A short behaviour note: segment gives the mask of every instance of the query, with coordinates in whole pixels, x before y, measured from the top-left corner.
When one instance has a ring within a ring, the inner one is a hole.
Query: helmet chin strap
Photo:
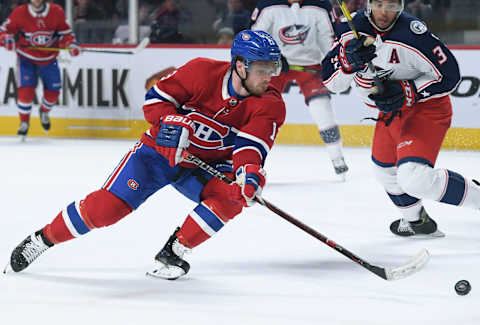
[[[242,78],[239,73],[237,69],[236,64],[234,66],[234,69],[239,78],[240,78],[242,87],[250,94],[252,94],[252,93],[246,84],[245,80],[246,81],[248,77],[248,72],[245,68],[246,78]]]

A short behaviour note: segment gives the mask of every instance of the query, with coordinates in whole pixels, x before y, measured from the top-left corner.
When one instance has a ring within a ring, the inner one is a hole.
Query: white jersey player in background
[[[344,180],[348,168],[345,162],[342,150],[342,143],[339,130],[331,104],[329,91],[323,84],[321,77],[321,61],[333,44],[334,32],[333,24],[335,20],[331,5],[328,0],[260,0],[252,15],[252,30],[265,30],[270,33],[279,45],[282,53],[290,65],[297,66],[297,69],[305,68],[311,72],[293,70],[283,73],[278,77],[272,78],[272,84],[282,91],[289,81],[295,80],[302,92],[311,115],[320,130],[320,134],[327,147],[328,152],[336,173]]]
[[[353,18],[353,23],[360,37],[356,39],[346,22],[338,27],[339,41],[322,62],[322,72],[326,86],[333,92],[342,92],[350,86],[352,81],[366,105],[379,110],[372,147],[372,158],[375,174],[403,218],[393,222],[390,227],[391,232],[403,237],[412,236],[443,237],[443,233],[437,230],[437,225],[424,209],[422,199],[428,199],[452,205],[469,207],[478,210],[480,206],[480,190],[479,183],[449,169],[434,167],[446,133],[450,126],[452,115],[452,106],[449,95],[456,87],[461,79],[457,61],[449,49],[417,18],[403,12],[404,0],[368,0],[367,10],[358,11]],[[374,76],[379,77],[384,90],[378,94],[375,90]],[[375,71],[371,72],[366,63],[371,61]],[[364,41],[371,37],[376,39],[374,44]]]

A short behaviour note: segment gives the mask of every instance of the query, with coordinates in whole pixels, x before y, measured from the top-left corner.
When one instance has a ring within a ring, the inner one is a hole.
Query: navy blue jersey
[[[363,9],[353,16],[354,24],[359,34],[376,38],[375,44],[377,57],[371,60],[379,77],[395,80],[413,80],[419,94],[419,101],[425,101],[432,98],[437,98],[447,95],[455,89],[460,79],[460,74],[458,64],[454,56],[438,37],[431,33],[426,24],[417,18],[405,13],[401,14],[395,24],[389,31],[382,33],[378,32],[370,23]],[[339,48],[354,36],[347,23],[337,25],[337,42],[334,47],[326,56],[322,63],[322,72],[325,84],[332,92],[340,92],[346,90],[350,85],[353,79],[360,94],[366,103],[370,105],[375,105],[368,97],[373,86],[373,74],[366,70],[352,74],[344,73],[338,61]]]

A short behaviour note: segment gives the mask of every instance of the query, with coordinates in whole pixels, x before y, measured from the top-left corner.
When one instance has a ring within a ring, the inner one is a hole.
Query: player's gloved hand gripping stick
[[[366,37],[364,36],[360,37],[353,22],[351,15],[347,7],[345,2],[342,0],[337,0],[338,3],[343,14],[347,20],[347,22],[354,35],[355,39],[359,41],[351,44],[351,49],[356,51],[357,55],[364,59],[367,64],[368,68],[374,75],[373,79],[375,85],[372,89],[373,94],[383,93],[384,87],[381,80],[376,74],[376,70],[371,61],[376,55],[372,56],[372,48],[374,53],[375,48],[373,45],[374,39],[371,37]]]
[[[408,276],[422,269],[429,260],[429,254],[427,250],[423,249],[412,259],[408,262],[398,267],[384,267],[372,265],[361,258],[310,227],[281,210],[257,194],[253,200],[264,206],[276,214],[304,231],[332,248],[376,275],[386,280],[397,280]],[[213,176],[229,184],[235,183],[234,181],[221,172],[214,168],[197,157],[184,150],[181,157],[187,162],[192,163]]]
[[[236,174],[236,181],[231,184],[231,197],[236,201],[242,203],[246,207],[252,206],[256,202],[255,199],[256,197],[261,195],[261,193],[266,181],[266,172],[260,165],[247,164],[237,169]]]
[[[16,44],[14,36],[11,34],[4,33],[0,34],[0,46],[4,46],[7,51],[14,51],[16,47]]]
[[[175,114],[171,114],[162,117],[160,121],[160,126],[159,131],[155,140],[156,144],[157,144],[156,151],[168,160],[170,166],[174,166],[182,161],[182,154],[183,150],[187,149],[190,143],[189,139],[190,135],[194,133],[194,128],[193,121],[189,118],[183,115]]]

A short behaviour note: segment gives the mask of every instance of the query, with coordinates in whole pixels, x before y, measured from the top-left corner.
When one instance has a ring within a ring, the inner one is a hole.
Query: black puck
[[[455,290],[458,295],[466,295],[471,291],[471,287],[470,283],[466,280],[459,280],[455,285]]]

